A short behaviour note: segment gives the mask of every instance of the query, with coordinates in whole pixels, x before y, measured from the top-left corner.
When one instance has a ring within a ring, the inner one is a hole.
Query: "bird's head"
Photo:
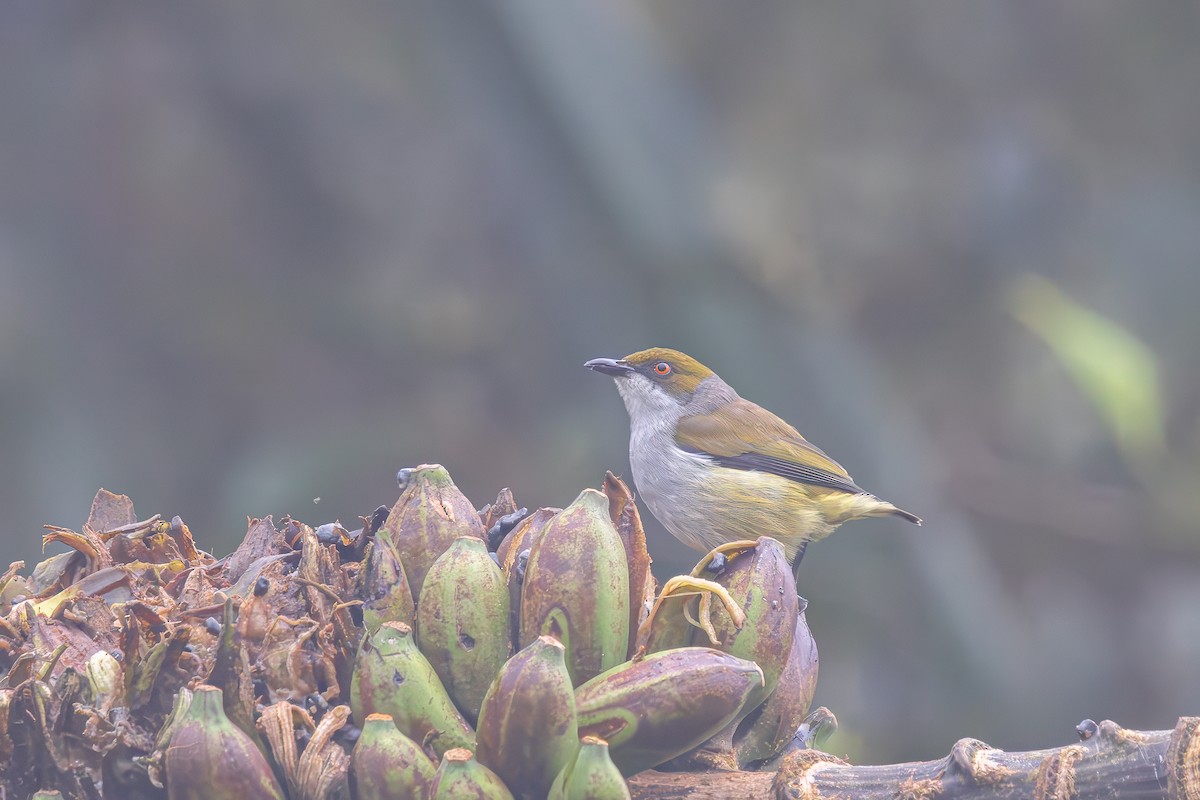
[[[588,361],[585,366],[593,370],[613,377],[631,418],[636,419],[645,414],[668,417],[673,421],[684,413],[702,382],[709,378],[718,380],[712,370],[682,352],[665,348],[650,348],[629,355],[621,359],[599,358]]]

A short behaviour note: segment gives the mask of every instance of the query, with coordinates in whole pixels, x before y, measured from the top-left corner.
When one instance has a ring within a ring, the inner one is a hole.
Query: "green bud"
[[[756,664],[707,647],[686,647],[654,653],[638,661],[626,662],[600,675],[575,690],[580,735],[595,735],[609,742],[611,758],[626,777],[662,763],[694,748],[735,720],[749,696],[763,685],[762,671]]]
[[[169,800],[284,800],[284,794],[264,756],[251,739],[228,719],[224,710],[221,690],[211,686],[198,686],[185,715],[174,729],[166,755],[166,782]]]
[[[549,522],[529,556],[521,600],[520,641],[523,647],[541,635],[550,634],[561,640],[566,650],[566,665],[575,686],[626,660],[629,644],[630,600],[625,548],[610,518],[608,499],[598,491],[587,489],[571,504]]]
[[[377,535],[367,556],[361,579],[363,603],[363,621],[365,629],[370,633],[376,631],[383,622],[394,621],[412,624],[415,616],[414,597],[404,567],[397,549],[388,538]]]
[[[390,716],[383,714],[369,714],[363,724],[360,736],[354,747],[351,757],[351,780],[356,800],[390,800],[394,798],[416,798],[425,797],[435,772],[435,766],[418,744],[397,729]]]
[[[418,598],[426,575],[435,560],[460,536],[473,536],[484,540],[482,524],[473,506],[454,484],[445,468],[440,465],[421,465],[408,474],[405,488],[376,537],[390,540],[399,554],[414,598]]]
[[[611,759],[607,742],[595,736],[584,736],[581,740],[579,751],[574,761],[560,773],[549,793],[547,800],[631,800],[629,789],[620,771]]]
[[[460,537],[430,568],[421,591],[416,632],[418,645],[433,667],[447,691],[469,721],[476,720],[486,691],[511,651],[508,631],[509,598],[504,576],[488,553],[482,540],[471,537]]]
[[[804,720],[815,694],[818,669],[818,655],[815,642],[807,625],[805,613],[801,612],[797,617],[794,636],[786,664],[774,690],[763,703],[742,721],[734,738],[734,746],[739,764],[744,767],[773,757],[789,743]]]
[[[476,761],[469,749],[461,748],[453,748],[445,753],[432,781],[429,796],[430,800],[512,800],[513,796],[499,776],[485,766]]]
[[[564,661],[564,646],[552,636],[542,636],[512,657],[502,668],[485,696],[479,716],[477,756],[480,762],[495,771],[519,797],[542,800],[556,776],[573,757],[578,746],[575,699]]]
[[[430,664],[416,646],[409,625],[399,622],[384,622],[376,633],[364,639],[357,657],[350,693],[350,703],[355,720],[362,726],[369,714],[389,714],[399,730],[415,741],[430,746],[438,755],[454,747],[475,747],[474,732],[455,707]]]

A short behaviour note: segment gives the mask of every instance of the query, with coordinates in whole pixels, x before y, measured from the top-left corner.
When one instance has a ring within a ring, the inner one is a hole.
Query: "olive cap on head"
[[[629,355],[619,360],[604,358],[593,359],[585,363],[586,367],[614,377],[628,377],[634,374],[641,374],[659,384],[673,394],[688,394],[694,391],[702,380],[714,374],[712,370],[682,352],[667,348],[649,348]]]

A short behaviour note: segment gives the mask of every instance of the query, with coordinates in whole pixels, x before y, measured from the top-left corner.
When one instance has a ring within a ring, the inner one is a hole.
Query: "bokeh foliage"
[[[28,1],[5,8],[0,41],[0,504],[5,555],[35,561],[40,523],[78,525],[98,484],[133,496],[140,509],[182,515],[205,543],[229,550],[251,515],[292,513],[312,523],[356,517],[393,498],[396,467],[440,461],[479,505],[508,484],[522,505],[563,505],[609,467],[624,471],[626,422],[612,386],[581,368],[583,360],[661,344],[689,351],[835,455],[864,485],[926,518],[924,529],[883,521],[854,524],[809,552],[801,579],[826,664],[816,701],[835,709],[844,731],[830,746],[873,761],[933,757],[967,734],[1013,750],[1066,743],[1078,719],[1111,717],[1132,728],[1165,728],[1200,704],[1200,537],[1192,500],[1200,473],[1200,315],[1200,199],[1197,11],[1187,4],[1071,0],[1053,4],[863,3],[588,2],[263,4],[48,3]],[[650,522],[651,551],[665,576],[694,561]]]

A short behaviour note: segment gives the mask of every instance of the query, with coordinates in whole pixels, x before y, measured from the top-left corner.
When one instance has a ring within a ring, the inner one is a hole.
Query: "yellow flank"
[[[702,506],[712,506],[693,522],[692,532],[706,550],[728,541],[770,536],[784,543],[790,560],[801,542],[822,540],[839,525],[849,520],[886,515],[896,509],[892,504],[866,493],[856,494],[801,483],[768,473],[719,467],[715,467],[706,490],[699,493]]]

